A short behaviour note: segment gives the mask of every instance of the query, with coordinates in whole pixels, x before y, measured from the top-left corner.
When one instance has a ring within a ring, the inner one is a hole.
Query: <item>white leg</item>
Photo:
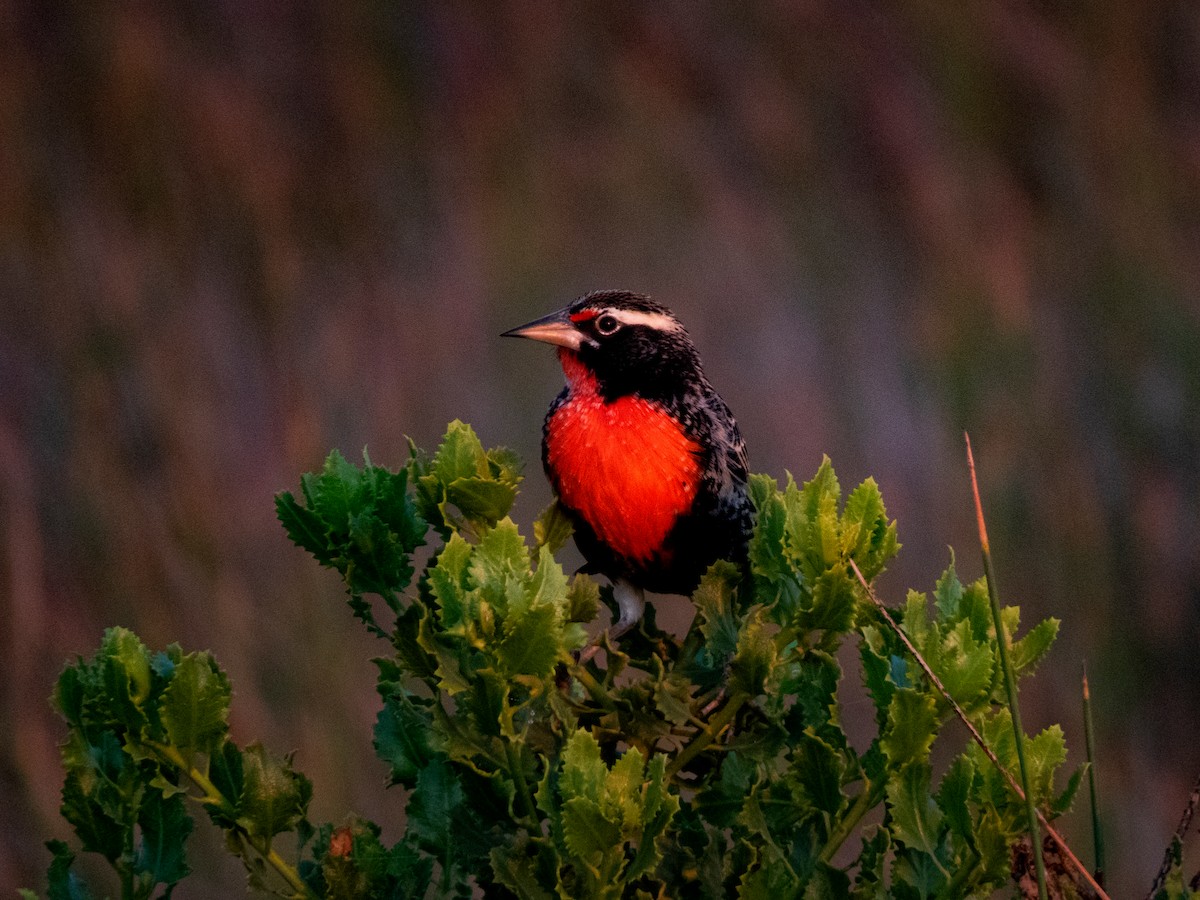
[[[645,602],[643,589],[622,578],[615,581],[613,585],[613,594],[618,606],[620,614],[618,620],[609,629],[608,634],[610,638],[617,638],[639,622],[644,612]]]

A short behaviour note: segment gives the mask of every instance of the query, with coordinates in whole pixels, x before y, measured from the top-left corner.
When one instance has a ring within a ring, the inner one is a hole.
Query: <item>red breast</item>
[[[570,395],[551,417],[546,432],[547,463],[555,475],[561,501],[584,517],[599,539],[620,555],[640,563],[663,562],[662,545],[678,517],[691,509],[701,480],[700,448],[659,405],[635,396],[625,396],[608,403],[599,394],[595,377],[572,350],[559,348],[559,356],[570,387]]]

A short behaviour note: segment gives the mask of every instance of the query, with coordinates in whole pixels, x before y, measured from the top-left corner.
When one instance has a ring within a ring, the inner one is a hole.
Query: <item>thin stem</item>
[[[193,799],[202,804],[218,806],[225,810],[233,811],[232,804],[204,773],[192,766],[174,746],[146,740],[145,745],[162,759],[182,772],[204,793],[203,797]],[[280,856],[267,842],[262,849],[246,839],[247,844],[263,857],[295,893],[295,897],[307,900],[317,900],[316,896],[303,881],[295,868]],[[241,829],[237,827],[238,836],[244,836]]]
[[[1082,698],[1086,756],[1088,764],[1088,777],[1094,848],[1094,873],[1097,881],[1103,885],[1105,868],[1105,850],[1100,819],[1095,765],[1094,734],[1089,685],[1085,665],[1082,676]]]
[[[569,656],[562,660],[567,663],[571,675],[576,678],[596,703],[610,712],[616,709],[616,705],[605,689],[585,667]]]
[[[729,726],[742,706],[751,698],[747,692],[739,691],[729,697],[725,705],[708,721],[707,725],[667,766],[666,773],[668,777],[675,775],[718,738],[723,731]]]
[[[1155,896],[1163,886],[1176,858],[1174,852],[1176,844],[1182,841],[1190,827],[1191,821],[1200,803],[1200,778],[1198,778],[1193,788],[1183,812],[1172,841],[1165,852],[1163,862],[1147,896],[1147,900]]]
[[[841,846],[849,837],[864,816],[882,800],[885,790],[885,783],[881,781],[877,783],[865,782],[862,791],[833,829],[818,858],[823,862],[829,863]]]
[[[995,626],[999,661],[1003,672],[1012,722],[1020,776],[1022,785],[1037,878],[1039,900],[1047,900],[1046,878],[1037,808],[1031,787],[1025,750],[1025,737],[1021,721],[1016,680],[1008,655],[1008,637],[1003,624],[997,587],[976,476],[975,465],[969,437],[964,434],[980,539],[987,588]]]
[[[537,815],[533,797],[513,744],[506,740],[504,744],[509,773],[512,777],[525,812],[533,829],[545,835],[541,819]]]
[[[850,560],[849,564],[859,582],[892,631],[896,634],[930,681],[946,700],[959,719],[967,729],[973,739],[1020,799],[1025,800],[1025,793],[1012,775],[1004,767],[961,707],[952,697],[904,631],[900,627],[867,581],[854,561]],[[1108,895],[1079,860],[1065,841],[1050,824],[1041,811],[1037,810],[1037,816],[1042,827],[1058,846],[1061,851],[1101,900],[1110,900]]]

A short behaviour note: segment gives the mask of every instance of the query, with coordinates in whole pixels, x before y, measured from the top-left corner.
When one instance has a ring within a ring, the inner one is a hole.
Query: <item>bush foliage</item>
[[[659,628],[651,606],[640,626],[615,644],[599,633],[601,652],[580,654],[612,592],[581,573],[568,577],[554,556],[570,537],[569,521],[552,505],[534,524],[531,544],[508,516],[521,479],[519,460],[506,449],[485,450],[470,427],[455,421],[432,457],[415,448],[398,472],[331,454],[322,471],[302,476],[300,496],[278,495],[277,515],[294,542],[343,576],[354,616],[387,645],[375,663],[381,700],[374,743],[407,814],[406,832],[393,842],[375,824],[352,816],[340,824],[312,825],[305,815],[313,787],[286,756],[235,743],[227,730],[231,685],[209,652],[149,651],[131,631],[111,629],[94,658],[68,666],[53,699],[68,724],[62,811],[84,849],[110,861],[126,898],[165,897],[188,872],[185,846],[197,807],[226,834],[228,847],[244,861],[253,887],[296,897],[468,897],[475,893],[526,898],[723,897],[983,897],[1010,879],[1010,850],[1024,832],[1025,808],[980,749],[945,725],[952,711],[851,576],[851,560],[872,580],[898,551],[896,528],[872,479],[844,496],[828,459],[806,484],[754,475],[751,486],[757,518],[746,571],[722,561],[710,569],[692,598],[697,614],[685,635]],[[1015,749],[985,585],[961,583],[952,562],[931,593],[911,592],[894,617],[1004,765],[1016,771]],[[1037,803],[1050,818],[1067,811],[1079,782],[1078,771],[1059,790],[1055,777],[1067,754],[1057,726],[1029,738],[1026,747]],[[1011,659],[1019,675],[1029,674],[1050,649],[1059,623],[1050,618],[1011,644]],[[67,843],[51,841],[50,897],[88,898]],[[843,731],[846,697],[865,692],[874,708],[875,734],[856,747]],[[276,849],[289,832],[298,837],[299,857],[285,860]],[[934,740],[945,743],[949,765],[931,765]],[[428,541],[435,543],[418,577],[414,553]],[[1019,610],[1003,610],[1009,634],[1018,631]]]

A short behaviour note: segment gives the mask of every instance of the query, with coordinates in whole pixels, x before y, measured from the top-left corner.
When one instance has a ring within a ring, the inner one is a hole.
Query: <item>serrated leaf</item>
[[[1024,637],[1012,643],[1009,649],[1009,660],[1014,672],[1024,675],[1030,673],[1048,652],[1056,638],[1061,621],[1056,618],[1048,618],[1032,628]]]
[[[111,810],[107,810],[84,791],[78,772],[69,771],[64,780],[60,813],[72,826],[85,851],[99,853],[111,862],[115,862],[124,851],[124,840],[128,826],[121,824],[128,818],[128,805],[121,802],[120,796],[114,796]]]
[[[808,608],[801,608],[796,615],[797,626],[806,630],[823,630],[839,634],[848,631],[853,624],[857,607],[857,594],[850,579],[845,570],[836,569],[823,572],[812,584],[812,597]]]
[[[275,502],[277,519],[283,526],[291,541],[314,556],[321,565],[331,565],[334,554],[330,552],[327,526],[316,512],[300,505],[290,492],[285,491],[276,495]]]
[[[969,806],[970,795],[976,767],[968,755],[958,756],[942,779],[937,796],[937,803],[951,832],[969,845],[972,843],[974,827]]]
[[[605,855],[620,847],[622,841],[621,830],[618,824],[608,820],[597,801],[587,797],[572,797],[562,804],[562,825],[565,844],[570,853],[586,860],[594,854]]]
[[[416,705],[405,693],[397,692],[388,697],[377,718],[374,730],[374,746],[378,757],[390,766],[390,784],[400,784],[410,787],[414,786],[418,772],[438,755],[431,744],[430,737],[433,732],[433,720],[427,709]]]
[[[725,561],[718,561],[712,565],[703,577],[692,596],[692,600],[696,607],[700,629],[707,642],[708,649],[718,660],[733,653],[736,648],[739,635],[739,625],[734,609],[734,594],[740,575],[737,567]]]
[[[86,884],[73,870],[75,855],[64,841],[50,839],[45,846],[52,852],[52,859],[48,872],[48,900],[92,900],[92,895]]]
[[[146,718],[142,705],[150,694],[151,682],[150,656],[147,649],[134,633],[124,628],[117,627],[106,630],[96,660],[102,674],[106,702],[114,717],[125,727],[137,733],[145,726]]]
[[[435,562],[427,572],[428,586],[437,604],[443,626],[449,631],[461,630],[465,620],[471,618],[467,607],[475,605],[467,602],[467,596],[470,590],[469,566],[473,549],[471,545],[455,532],[437,555]]]
[[[832,816],[838,815],[848,799],[841,788],[843,781],[844,760],[839,750],[807,730],[799,738],[793,750],[792,763],[790,774],[802,788],[805,796],[815,809]]]
[[[191,871],[186,860],[185,843],[193,828],[193,821],[186,811],[183,795],[177,793],[167,797],[156,791],[150,791],[145,795],[138,812],[138,824],[141,830],[141,838],[134,863],[135,871],[148,874],[155,883],[174,885]]]
[[[242,751],[231,741],[226,741],[210,759],[209,768],[209,777],[214,785],[230,805],[230,809],[219,809],[208,807],[209,815],[223,828],[235,823],[237,808],[241,805],[244,789],[244,773]]]
[[[595,739],[588,731],[579,729],[569,738],[561,758],[561,773],[557,787],[564,798],[585,797],[598,802],[601,796],[607,771],[601,758],[600,747]]]
[[[931,666],[952,698],[961,706],[968,711],[989,695],[994,676],[994,656],[990,645],[975,640],[970,622],[961,621],[945,635],[935,661],[931,660]]]
[[[547,677],[552,673],[562,651],[560,635],[556,626],[556,610],[548,606],[535,606],[518,617],[511,617],[505,623],[505,637],[496,649],[497,658],[506,672],[512,675],[529,675],[539,677]]]
[[[469,570],[472,582],[480,591],[484,599],[502,615],[507,615],[508,589],[511,584],[523,586],[531,576],[528,552],[516,525],[507,518],[498,523],[482,537],[472,556]]]
[[[735,653],[729,665],[729,679],[731,688],[756,696],[762,692],[777,663],[778,654],[773,639],[763,626],[757,611],[749,617],[739,634]]]
[[[891,816],[890,830],[894,838],[909,848],[928,855],[943,876],[949,875],[938,855],[943,817],[941,812],[929,793],[930,771],[925,765],[910,765],[891,776],[886,789],[887,801]]]
[[[758,770],[755,764],[735,751],[731,751],[723,757],[718,778],[710,780],[708,784],[696,797],[693,807],[718,828],[727,828],[740,813],[758,780]]]
[[[413,499],[408,490],[408,472],[406,468],[394,473],[384,468],[368,464],[364,468],[364,473],[371,483],[373,499],[373,508],[395,538],[399,549],[405,553],[410,553],[423,544],[428,526],[417,510]]]
[[[487,458],[482,444],[471,426],[456,419],[449,424],[445,435],[434,456],[431,467],[441,482],[447,485],[458,479],[473,478],[484,478],[488,477]]]
[[[466,520],[487,525],[491,525],[508,515],[516,496],[515,486],[480,478],[461,478],[446,484],[446,495],[448,500],[455,505]]]
[[[1061,793],[1056,797],[1050,805],[1048,814],[1051,819],[1059,817],[1069,812],[1079,789],[1084,773],[1088,770],[1089,763],[1084,763],[1076,768],[1070,777],[1067,785]]]
[[[895,690],[889,705],[888,727],[881,740],[881,746],[893,770],[899,770],[913,763],[926,762],[937,728],[936,704],[933,696],[907,688]]]
[[[559,502],[555,499],[539,516],[534,525],[534,531],[535,543],[538,548],[547,547],[553,555],[564,547],[573,533],[573,525]]]
[[[227,733],[231,685],[209,653],[193,653],[186,656],[175,666],[171,680],[161,697],[158,713],[169,738],[185,755],[192,752],[212,754]]]
[[[554,896],[540,883],[535,859],[528,856],[523,852],[526,848],[533,849],[527,842],[519,842],[513,847],[494,847],[490,854],[491,869],[497,881],[509,889],[521,900],[553,900]]]
[[[557,612],[565,607],[567,598],[568,584],[566,576],[548,548],[542,547],[538,549],[537,566],[528,585],[531,606],[549,606]]]
[[[261,744],[253,743],[242,752],[244,788],[239,810],[239,821],[254,839],[268,841],[279,833],[293,829],[306,812],[312,789],[311,784],[304,775],[293,770],[289,762],[272,757]]]
[[[457,837],[455,833],[455,820],[465,801],[465,795],[460,780],[444,760],[434,760],[431,764],[422,769],[417,777],[417,783],[407,807],[408,826],[413,836],[421,846],[439,858],[453,858]]]
[[[574,623],[587,623],[593,621],[598,614],[600,606],[600,592],[599,585],[585,574],[577,574],[572,578],[567,595],[567,605],[565,620]]]
[[[349,518],[355,507],[362,484],[361,472],[346,460],[339,451],[335,450],[328,455],[321,473],[314,475],[307,475],[302,478],[302,486],[310,507],[333,533],[342,532],[348,527]]]

